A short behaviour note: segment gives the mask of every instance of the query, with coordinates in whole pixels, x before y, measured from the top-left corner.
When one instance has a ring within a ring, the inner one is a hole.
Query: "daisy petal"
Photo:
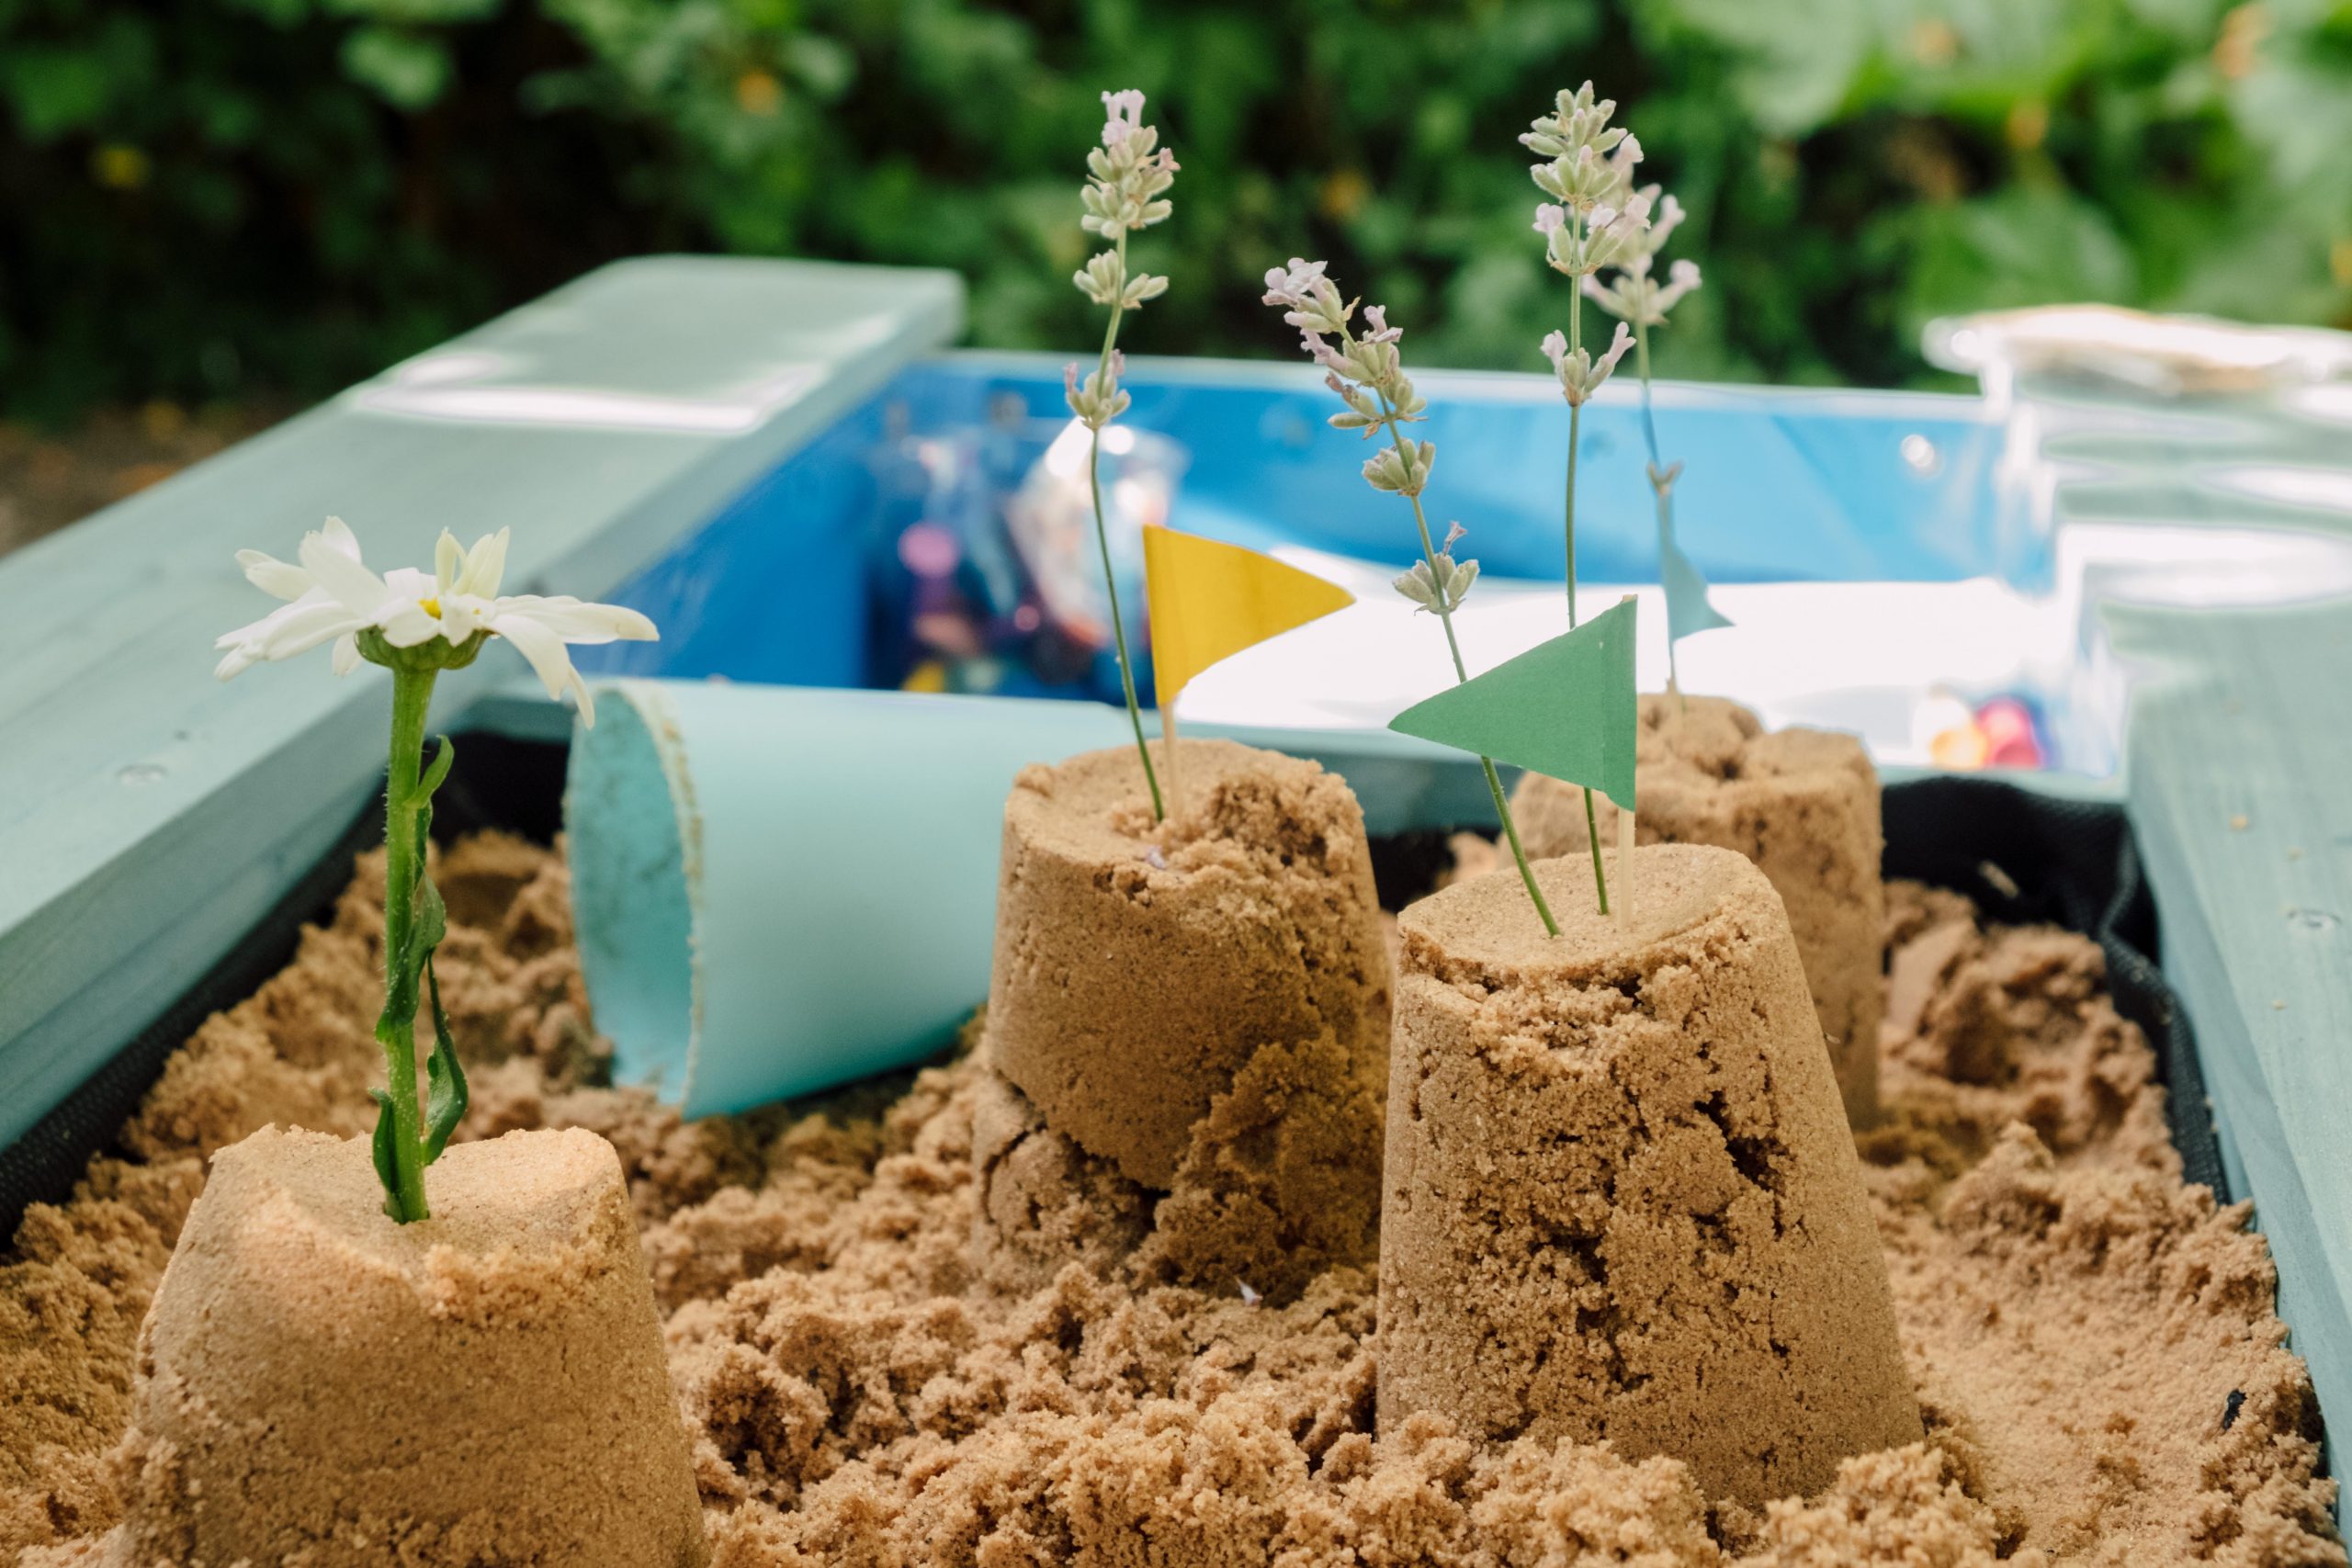
[[[628,607],[583,602],[570,596],[521,595],[499,599],[492,608],[495,616],[521,615],[534,621],[569,643],[598,644],[617,640],[658,640],[658,632],[650,618]]]
[[[439,602],[442,635],[454,644],[462,643],[484,627],[486,614],[492,606],[477,597],[460,592],[444,595]]]
[[[361,660],[355,634],[345,634],[334,642],[331,656],[334,673],[339,676],[347,676]]]
[[[489,617],[490,629],[508,638],[530,663],[550,698],[559,698],[567,687],[579,682],[560,635],[530,615],[502,614]]]
[[[266,645],[289,619],[322,604],[333,605],[334,602],[317,593],[291,604],[281,605],[257,620],[216,637],[215,649],[227,649],[242,645]]]
[[[325,520],[321,532],[329,546],[356,561],[361,560],[361,547],[354,533],[342,519],[336,516],[330,516]]]
[[[396,648],[416,647],[441,634],[444,624],[413,601],[390,598],[381,610],[369,620],[379,629],[388,644]]]
[[[300,606],[272,633],[264,656],[275,660],[294,658],[333,639],[353,634],[364,624],[335,604],[329,603],[305,607]]]
[[[488,599],[496,598],[503,577],[510,539],[510,530],[503,528],[480,538],[467,556],[462,575],[458,583],[458,591]]]
[[[593,728],[595,721],[594,703],[591,691],[575,668],[571,671],[570,683],[583,728]]]
[[[428,573],[407,568],[396,568],[384,574],[386,596],[370,618],[393,647],[406,648],[420,645],[442,632],[441,622],[422,607],[422,602],[435,597],[437,581]]]
[[[249,581],[274,597],[288,601],[299,599],[315,586],[311,574],[297,566],[280,561],[260,551],[248,549],[237,552],[236,558]]]
[[[215,646],[251,655],[245,664],[265,660],[275,660],[295,657],[331,639],[356,631],[368,623],[335,602],[322,599],[286,606],[261,620],[225,636]]]
[[[300,549],[300,563],[311,573],[318,587],[355,614],[364,617],[373,617],[391,595],[383,580],[361,564],[355,555],[348,555],[329,542],[322,534],[313,533],[306,536]]]
[[[446,596],[457,587],[466,563],[465,552],[454,536],[445,528],[436,541],[435,555],[435,576],[437,593]]]

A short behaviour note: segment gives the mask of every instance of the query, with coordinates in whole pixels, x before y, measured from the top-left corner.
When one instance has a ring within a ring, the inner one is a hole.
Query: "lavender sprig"
[[[1654,491],[1662,558],[1674,539],[1672,489],[1683,464],[1664,462],[1656,431],[1648,341],[1649,328],[1665,324],[1673,307],[1702,285],[1700,267],[1685,258],[1674,261],[1663,284],[1652,276],[1655,259],[1685,215],[1678,200],[1653,184],[1640,192],[1658,215],[1608,285],[1589,274],[1579,280],[1580,292],[1619,321],[1618,334],[1622,340],[1631,321],[1642,393],[1643,425],[1648,455],[1647,475]],[[1668,690],[1680,696],[1676,646],[1670,617],[1668,641]]]
[[[1118,601],[1099,482],[1100,432],[1130,406],[1131,399],[1121,385],[1125,363],[1115,344],[1123,315],[1166,292],[1167,277],[1127,271],[1127,235],[1170,217],[1173,206],[1164,196],[1180,167],[1168,149],[1159,147],[1157,130],[1141,122],[1145,96],[1134,89],[1102,94],[1106,118],[1100,146],[1088,153],[1089,180],[1081,191],[1081,228],[1113,243],[1073,276],[1072,282],[1088,299],[1110,311],[1097,366],[1081,380],[1075,362],[1065,367],[1066,402],[1091,434],[1087,474],[1125,700],[1158,821],[1166,817],[1163,798],[1144,735],[1133,669]]]
[[[1385,431],[1389,443],[1363,463],[1363,479],[1375,490],[1402,496],[1411,504],[1422,558],[1392,584],[1419,610],[1435,614],[1443,628],[1458,682],[1469,680],[1452,618],[1479,573],[1476,560],[1455,561],[1451,552],[1464,532],[1459,524],[1451,525],[1441,547],[1432,538],[1421,499],[1437,460],[1434,443],[1407,437],[1402,426],[1423,421],[1427,406],[1404,369],[1398,347],[1403,329],[1389,325],[1383,306],[1363,309],[1364,332],[1353,330],[1357,302],[1345,299],[1326,274],[1326,263],[1297,259],[1266,273],[1263,303],[1283,309],[1285,322],[1300,331],[1302,350],[1326,371],[1326,384],[1346,407],[1328,419],[1335,429],[1355,431],[1365,439]],[[1532,901],[1549,936],[1559,930],[1532,871],[1493,762],[1483,754],[1479,760],[1503,829]]]
[[[1574,91],[1556,94],[1554,113],[1536,118],[1519,141],[1544,160],[1531,167],[1531,176],[1551,201],[1537,206],[1532,229],[1544,238],[1547,265],[1582,285],[1602,267],[1624,265],[1639,252],[1650,224],[1651,195],[1633,186],[1633,172],[1643,157],[1639,141],[1624,128],[1609,125],[1616,107],[1613,100],[1598,100],[1589,81]],[[1608,351],[1596,359],[1581,344],[1581,293],[1572,297],[1568,332],[1549,333],[1543,343],[1571,412],[1565,486],[1566,585],[1569,626],[1577,626],[1575,517],[1581,407],[1595,394],[1630,345],[1622,322]],[[1600,911],[1607,914],[1609,905],[1592,793],[1587,786],[1583,798]]]

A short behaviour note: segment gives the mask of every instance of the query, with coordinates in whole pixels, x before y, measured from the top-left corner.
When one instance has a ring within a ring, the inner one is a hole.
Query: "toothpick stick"
[[[1621,808],[1618,822],[1617,861],[1619,876],[1618,913],[1629,921],[1632,895],[1630,881],[1630,866],[1635,841],[1635,812],[1630,808]],[[1636,595],[1622,595],[1619,604],[1623,604],[1636,603]]]
[[[1182,791],[1178,770],[1178,747],[1179,736],[1175,704],[1172,698],[1161,705],[1163,765],[1167,779],[1167,810],[1170,817],[1181,812]]]
[[[1629,809],[1620,809],[1618,819],[1617,851],[1618,880],[1614,911],[1617,918],[1630,922],[1634,891],[1631,880],[1631,863],[1635,842],[1635,813]]]

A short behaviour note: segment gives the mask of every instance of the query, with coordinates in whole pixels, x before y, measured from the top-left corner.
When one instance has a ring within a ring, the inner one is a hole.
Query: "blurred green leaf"
[[[2342,209],[2352,204],[2352,62],[2289,59],[2267,60],[2245,77],[2229,95],[2237,117],[2249,139],[2271,159],[2273,176],[2290,188],[2317,186],[2315,194]]]
[[[347,34],[342,51],[343,68],[353,80],[368,87],[395,107],[413,112],[430,107],[448,86],[452,66],[447,49],[435,39],[384,27],[367,26]]]
[[[2136,297],[2135,262],[2106,220],[2093,208],[2057,190],[2012,188],[1984,198],[1946,207],[1925,207],[1894,220],[1910,258],[1903,300],[1905,331],[1914,339],[1935,316],[1963,311]]]
[[[496,14],[504,0],[313,0],[323,11],[366,23],[412,28],[477,21]]]
[[[1173,283],[1130,328],[1136,351],[1289,355],[1293,340],[1256,302],[1264,268],[1293,254],[1321,257],[1407,326],[1424,363],[1528,367],[1571,303],[1527,226],[1536,198],[1516,136],[1560,88],[1591,76],[1645,144],[1644,173],[1676,192],[1691,215],[1670,252],[1702,261],[1709,281],[1656,344],[1662,374],[1872,384],[1928,383],[1916,333],[1931,314],[2066,298],[2352,325],[2352,0],[231,0],[218,7],[119,0],[0,0],[0,121],[13,128],[0,220],[0,338],[10,353],[0,409],[54,413],[93,399],[324,393],[611,257],[652,249],[710,249],[954,266],[970,277],[974,342],[1080,352],[1100,325],[1067,277],[1087,253],[1075,198],[1106,88],[1140,86],[1181,164],[1174,217],[1137,243],[1142,264]]]
[[[0,59],[0,72],[5,72],[5,88],[20,129],[29,142],[48,142],[68,132],[91,128],[100,121],[109,106],[112,74],[108,62],[96,49],[63,47],[17,50]]]
[[[1810,0],[1801,9],[1745,0],[1659,0],[1660,11],[1677,19],[1685,30],[1722,49],[1736,62],[1730,80],[1742,106],[1760,129],[1773,135],[1798,135],[1816,128],[1832,117],[1864,68],[1879,38],[1881,6],[1869,0]]]

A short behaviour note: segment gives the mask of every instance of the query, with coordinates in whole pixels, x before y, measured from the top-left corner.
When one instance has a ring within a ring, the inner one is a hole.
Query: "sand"
[[[1883,847],[1879,781],[1865,748],[1851,735],[1796,727],[1768,732],[1750,710],[1723,698],[1645,693],[1639,703],[1637,836],[1639,842],[1709,844],[1738,852],[1756,863],[1783,897],[1851,1124],[1865,1128],[1878,1116],[1877,1043],[1882,1001],[1880,932],[1885,911],[1879,869]],[[1531,855],[1546,858],[1589,852],[1582,791],[1536,773],[1523,776],[1513,796],[1523,843]],[[1616,807],[1595,795],[1596,824],[1605,849],[1616,843]]]
[[[433,1217],[407,1225],[388,1219],[367,1139],[266,1128],[218,1155],[146,1325],[130,1431],[116,1474],[130,1493],[121,1562],[220,1565],[299,1561],[308,1568],[575,1562],[697,1568],[707,1554],[698,1505],[628,1193],[612,1146],[582,1129],[519,1131],[452,1147],[428,1171]]]
[[[972,1115],[975,1182],[974,1262],[988,1286],[998,1291],[1025,1292],[1045,1285],[1075,1258],[1095,1271],[1121,1273],[1138,1283],[1175,1283],[1233,1291],[1245,1283],[1267,1301],[1286,1305],[1330,1267],[1374,1265],[1379,1247],[1383,1064],[1341,1046],[1328,1034],[1295,1045],[1268,1045],[1256,1051],[1188,1131],[1188,1145],[1166,1190],[1143,1188],[1054,1130],[1010,1081],[989,1068],[986,1037],[976,1047]]]
[[[1561,931],[1547,937],[1516,876],[1498,873],[1453,885],[1403,910],[1380,1259],[1380,1430],[1431,1412],[1482,1440],[1608,1442],[1625,1458],[1682,1458],[1702,1492],[1754,1506],[1831,1485],[1841,1461],[1923,1436],[1900,1348],[1877,1231],[1788,919],[1770,882],[1745,855],[1712,846],[1652,845],[1632,854],[1633,915],[1599,916],[1589,860],[1534,863]]]
[[[1138,758],[1131,747],[1102,750],[1022,771],[1007,800],[987,1032],[992,1060],[1053,1130],[1147,1189],[1170,1190],[1196,1123],[1258,1052],[1327,1038],[1377,1074],[1385,1068],[1392,982],[1360,807],[1342,780],[1313,762],[1217,739],[1182,742],[1170,775],[1182,784],[1165,822],[1154,823]]]
[[[1682,1464],[1568,1442],[1482,1450],[1430,1416],[1374,1436],[1374,1280],[1360,1269],[1326,1272],[1289,1305],[1068,1269],[1035,1292],[993,1292],[974,1274],[972,1154],[978,1069],[967,1060],[799,1117],[784,1111],[684,1126],[642,1095],[597,1088],[557,860],[496,838],[449,854],[440,872],[458,925],[441,964],[477,1090],[468,1137],[524,1126],[589,1126],[618,1147],[654,1277],[717,1563],[928,1563],[1644,1564],[1645,1568],[2222,1562],[2245,1568],[2345,1562],[2325,1515],[2334,1486],[2314,1479],[2316,1413],[2302,1365],[2282,1347],[2269,1258],[2245,1214],[2179,1182],[2145,1043],[2100,995],[2098,950],[2061,931],[1982,930],[1961,899],[1891,886],[1893,1020],[1882,1062],[1886,1119],[1860,1145],[1927,1441],[1849,1461],[1827,1493],[1750,1510],[1702,1498]],[[138,1327],[212,1150],[276,1119],[351,1136],[365,1130],[380,874],[371,865],[287,972],[204,1026],[71,1203],[28,1213],[0,1271],[0,1544],[37,1568],[85,1562],[122,1507],[106,1456],[127,1425]]]

